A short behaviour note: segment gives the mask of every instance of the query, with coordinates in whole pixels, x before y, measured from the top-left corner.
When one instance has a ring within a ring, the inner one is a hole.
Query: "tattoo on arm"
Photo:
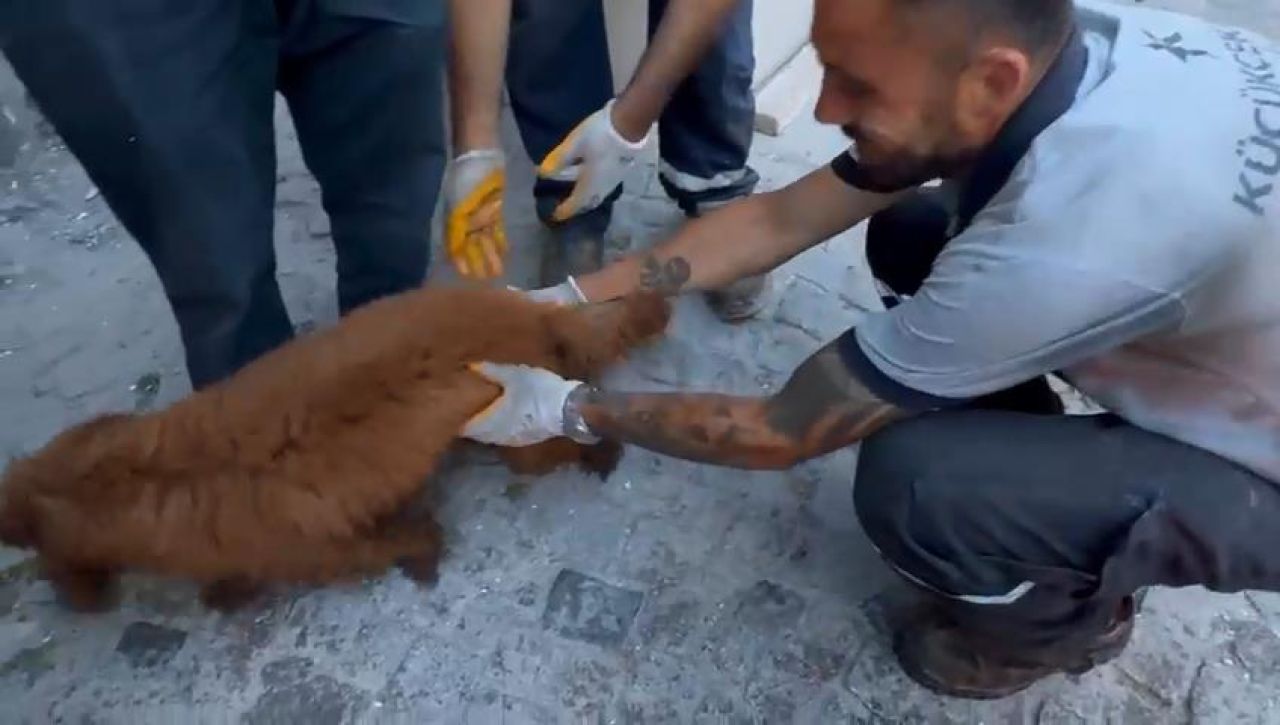
[[[832,342],[807,360],[793,375],[780,394],[768,401],[767,416],[770,426],[800,445],[815,456],[825,454],[858,441],[887,424],[906,416],[906,412],[876,397],[851,373],[841,358],[836,342]]]
[[[847,371],[833,343],[800,367],[782,392],[771,399],[704,394],[632,394],[591,391],[581,410],[593,432],[679,458],[747,469],[784,468],[847,446],[904,415],[902,411],[876,398]]]
[[[678,256],[662,261],[655,256],[651,254],[645,257],[641,264],[641,288],[646,291],[655,291],[667,296],[678,295],[691,278],[691,268],[687,260]]]

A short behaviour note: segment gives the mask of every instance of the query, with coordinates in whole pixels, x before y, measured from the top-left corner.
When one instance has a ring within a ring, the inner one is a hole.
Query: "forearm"
[[[588,299],[594,302],[615,299],[643,289],[660,291],[672,297],[683,292],[718,288],[738,279],[771,269],[816,241],[803,238],[797,231],[781,228],[772,214],[770,194],[760,194],[728,206],[690,222],[668,240],[652,249],[626,257],[598,272],[578,278],[579,285]]]
[[[581,401],[573,394],[567,407],[576,408],[587,427],[595,434],[678,458],[744,469],[783,469],[853,444],[889,424],[908,416],[907,412],[878,398],[848,371],[841,354],[838,340],[821,349],[802,364],[779,393],[766,399],[708,394],[640,394],[612,393],[584,387]]]
[[[748,470],[781,470],[850,445],[886,424],[898,415],[891,406],[872,400],[842,404],[816,400],[808,407],[796,407],[794,401],[709,394],[630,394],[590,390],[581,406],[583,419],[595,434],[676,458]]]
[[[642,289],[655,289],[672,296],[685,291],[716,289],[747,276],[769,270],[808,249],[853,226],[893,203],[903,195],[880,195],[854,189],[843,182],[826,166],[779,190],[754,195],[692,221],[664,243],[647,252],[627,257],[600,271],[577,280],[588,301],[597,302],[618,298]]]
[[[739,0],[671,0],[631,80],[614,107],[614,124],[623,136],[633,140],[639,140],[657,120],[681,82],[690,75],[720,34],[726,19]]]
[[[582,415],[589,428],[598,435],[681,459],[746,469],[785,469],[802,455],[796,442],[778,434],[766,425],[763,400],[710,394],[634,394],[606,392],[592,390],[582,405]]]
[[[512,0],[451,0],[452,28],[449,71],[451,99],[451,113],[455,153],[499,146],[499,123],[502,88],[509,36]]]

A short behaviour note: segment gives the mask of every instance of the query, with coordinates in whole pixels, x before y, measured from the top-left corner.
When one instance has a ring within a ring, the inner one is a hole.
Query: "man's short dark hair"
[[[895,0],[905,8],[921,10],[939,9],[957,11],[965,16],[972,31],[981,32],[985,29],[998,29],[1006,31],[1029,52],[1036,53],[1056,47],[1071,28],[1074,17],[1074,0]]]

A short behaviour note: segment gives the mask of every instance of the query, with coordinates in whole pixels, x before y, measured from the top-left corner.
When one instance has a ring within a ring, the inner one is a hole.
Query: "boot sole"
[[[1040,680],[1034,680],[999,690],[980,690],[953,686],[935,678],[926,672],[916,668],[911,660],[903,657],[899,651],[900,637],[895,637],[893,649],[900,668],[915,683],[930,691],[943,696],[961,699],[986,701],[1003,699],[1014,695],[1028,688]]]
[[[1085,661],[1072,667],[1059,668],[1048,671],[1043,675],[1019,684],[1000,689],[977,689],[954,686],[935,678],[928,673],[916,667],[914,661],[903,656],[900,650],[902,639],[900,634],[894,636],[893,647],[895,656],[903,672],[917,684],[937,694],[949,697],[972,700],[997,700],[1006,698],[1022,692],[1038,682],[1056,675],[1080,676],[1119,657],[1127,647],[1132,635],[1132,625],[1129,631],[1113,644],[1089,653]]]

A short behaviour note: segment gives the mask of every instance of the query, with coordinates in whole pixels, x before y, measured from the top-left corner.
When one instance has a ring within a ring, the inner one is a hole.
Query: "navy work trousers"
[[[281,92],[290,106],[306,163],[320,183],[336,246],[339,302],[343,313],[383,295],[414,288],[424,280],[430,253],[429,229],[445,163],[442,72],[446,46],[444,0],[417,0],[414,4],[325,0],[10,0],[0,4],[0,48],[122,223],[144,249],[158,272],[180,328],[192,384],[198,388],[220,379],[291,337],[293,330],[278,288],[273,243],[273,216],[276,175],[273,118],[275,92]]]

